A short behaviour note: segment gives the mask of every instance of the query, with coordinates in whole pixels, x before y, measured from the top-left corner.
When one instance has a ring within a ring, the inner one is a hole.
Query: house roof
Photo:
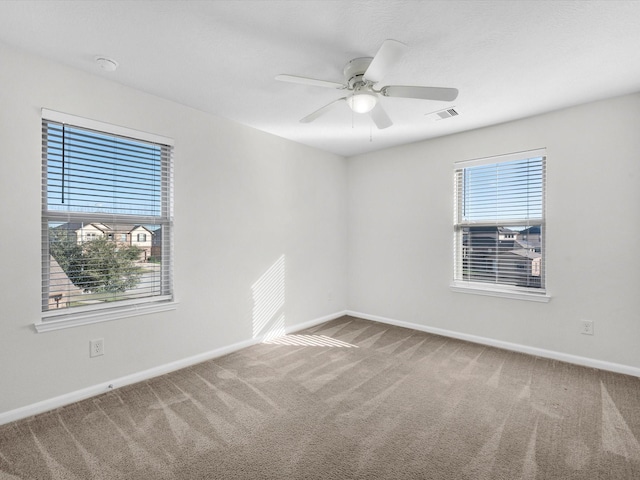
[[[516,238],[515,243],[520,246],[524,249],[540,249],[541,247],[541,242],[538,240],[525,240],[517,239]]]
[[[511,254],[526,258],[533,259],[541,258],[541,254],[536,252],[533,252],[527,249],[516,249],[504,253],[507,254]]]
[[[150,233],[153,234],[154,234],[154,232],[143,225],[133,225],[131,229],[130,228],[129,233],[135,231],[133,230],[141,229],[145,230]]]
[[[102,223],[90,223],[90,224],[75,222],[68,222],[57,226],[53,229],[76,231],[91,226],[105,233],[130,233],[137,229],[143,229],[152,234],[156,233],[143,225],[137,224],[118,224],[113,227]]]
[[[540,234],[541,232],[541,227],[539,226],[532,226],[525,229],[520,232],[522,234]]]

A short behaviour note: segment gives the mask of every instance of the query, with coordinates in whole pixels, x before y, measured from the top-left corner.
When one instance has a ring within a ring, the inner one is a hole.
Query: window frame
[[[163,200],[163,206],[159,215],[154,217],[152,223],[156,222],[162,226],[162,255],[166,262],[161,271],[161,294],[146,297],[120,300],[112,303],[108,302],[92,305],[52,310],[48,310],[49,282],[49,222],[80,220],[89,223],[116,221],[140,219],[144,216],[136,216],[129,218],[124,215],[95,213],[63,212],[48,209],[47,186],[48,174],[46,141],[44,131],[41,135],[42,153],[42,211],[41,215],[42,229],[42,305],[40,318],[35,324],[36,331],[41,332],[118,319],[175,309],[177,303],[174,298],[173,281],[173,156],[174,142],[171,138],[43,108],[41,122],[43,127],[47,121],[93,131],[107,135],[123,137],[142,142],[162,145],[167,155],[162,161],[162,168],[167,170],[162,175],[163,184],[160,193]]]
[[[454,199],[453,254],[453,279],[450,285],[452,291],[458,293],[465,293],[539,302],[549,302],[551,297],[547,287],[546,204],[546,191],[547,187],[546,174],[547,155],[546,147],[532,150],[456,162],[453,163]],[[464,184],[459,184],[458,175],[466,168],[485,165],[485,166],[514,161],[531,159],[542,157],[542,179],[541,218],[524,223],[522,219],[509,219],[489,221],[463,221],[462,216],[463,195],[460,187],[464,188]],[[541,256],[541,270],[540,274],[542,287],[524,287],[500,283],[481,282],[463,278],[462,272],[463,264],[462,258],[463,252],[463,230],[468,227],[493,227],[524,226],[540,226]]]

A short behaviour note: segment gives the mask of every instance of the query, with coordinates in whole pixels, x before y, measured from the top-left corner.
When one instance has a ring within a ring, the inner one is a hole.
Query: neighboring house
[[[154,233],[150,230],[143,226],[139,225],[135,225],[127,234],[129,239],[130,245],[134,245],[139,247],[145,250],[146,254],[145,259],[150,255]]]
[[[469,227],[468,231],[463,235],[463,267],[470,280],[497,282],[521,286],[541,286],[541,236],[539,227],[532,227],[520,232],[501,227]]]
[[[541,242],[537,240],[531,240],[529,241],[525,240],[517,239],[515,243],[516,243],[515,248],[519,248],[533,252],[541,253]]]
[[[541,283],[541,254],[527,249],[518,249],[500,253],[498,257],[498,275],[502,283],[509,283],[519,286],[536,287],[540,287]],[[509,275],[510,272],[514,272],[516,277]]]
[[[71,238],[79,244],[99,238],[105,237],[119,244],[126,245],[137,246],[142,250],[141,259],[146,261],[151,255],[152,246],[154,241],[154,232],[141,225],[125,225],[121,224],[113,227],[100,223],[85,224],[68,222],[55,227],[56,230],[65,230],[67,238]]]
[[[518,233],[517,231],[513,231],[505,227],[497,227],[497,233],[498,239],[502,241],[507,240],[515,240],[517,237]]]
[[[533,226],[519,232],[517,238],[521,244],[526,245],[532,246],[536,252],[540,253],[541,245],[542,242],[541,229],[539,226]]]
[[[81,223],[76,223],[68,222],[53,228],[59,231],[65,231],[66,238],[72,238],[79,244],[99,238],[105,235],[108,230],[110,230],[108,226],[100,223],[85,224]]]
[[[162,248],[161,250],[162,242],[162,226],[161,226],[152,233],[154,233],[152,237],[151,256],[157,259],[161,257]]]

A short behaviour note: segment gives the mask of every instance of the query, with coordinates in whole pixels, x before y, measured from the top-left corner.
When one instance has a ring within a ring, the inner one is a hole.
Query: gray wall
[[[349,310],[416,325],[639,368],[640,311],[640,258],[636,253],[640,236],[640,94],[580,106],[531,118],[356,157],[349,159]],[[547,147],[547,285],[553,299],[547,304],[451,292],[453,233],[453,163],[458,161],[541,148]],[[578,333],[581,318],[595,321],[595,336],[586,336]]]
[[[227,121],[11,49],[0,44],[0,128],[3,133],[0,148],[1,249],[3,258],[0,280],[0,414],[15,409],[253,338],[256,333],[267,333],[273,323],[256,332],[253,286],[284,255],[285,304],[277,319],[284,313],[284,326],[293,326],[346,310],[346,211],[346,160]],[[175,291],[179,304],[177,310],[45,333],[35,333],[33,325],[40,317],[41,107],[170,137],[175,140]],[[105,356],[89,359],[89,339],[105,338]]]

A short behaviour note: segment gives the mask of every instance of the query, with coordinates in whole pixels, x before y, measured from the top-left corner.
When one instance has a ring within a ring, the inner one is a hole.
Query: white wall
[[[580,106],[549,114],[352,158],[348,164],[349,216],[349,310],[411,324],[623,365],[640,368],[640,257],[637,253],[640,239],[640,94]],[[533,149],[547,147],[547,207],[548,287],[553,299],[545,304],[451,292],[453,233],[453,162]],[[595,336],[579,334],[579,319],[595,321]]]
[[[256,315],[252,287],[280,258],[284,265],[285,302],[283,309],[285,326],[294,326],[346,310],[347,251],[346,160],[257,131],[108,81],[101,77],[82,73],[0,45],[0,178],[2,274],[0,280],[0,414],[129,375],[253,338],[273,327],[273,321],[259,332],[253,323]],[[40,314],[41,107],[170,137],[175,140],[175,292],[180,305],[173,311],[38,334],[33,327]],[[105,356],[89,359],[89,339],[105,338]]]

